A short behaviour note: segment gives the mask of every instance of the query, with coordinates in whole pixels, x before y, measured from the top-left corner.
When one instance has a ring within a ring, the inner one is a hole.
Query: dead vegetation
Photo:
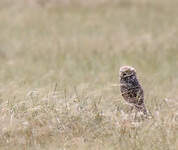
[[[176,150],[178,146],[178,99],[177,92],[178,78],[177,66],[178,68],[177,17],[178,11],[176,5],[177,1],[160,0],[156,1],[151,0],[103,1],[63,1],[66,4],[62,4],[62,1],[30,1],[21,0],[12,2],[7,0],[1,0],[0,5],[0,90],[0,149],[48,149],[52,150],[79,149],[98,149],[107,150],[114,149],[121,150],[125,149],[130,150],[132,149],[137,150],[141,149],[148,150],[152,149],[161,150]],[[142,121],[138,117],[135,121],[134,114],[127,113],[129,109],[120,95],[118,84],[118,75],[119,67],[123,65],[132,65],[141,73],[139,77],[142,83],[145,93],[145,102],[148,109],[152,114],[154,118]]]

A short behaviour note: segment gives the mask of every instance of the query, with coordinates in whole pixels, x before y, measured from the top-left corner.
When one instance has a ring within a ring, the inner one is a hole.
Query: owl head
[[[133,67],[129,66],[124,66],[120,68],[120,74],[119,72],[120,78],[124,78],[129,76],[136,75],[136,71]]]

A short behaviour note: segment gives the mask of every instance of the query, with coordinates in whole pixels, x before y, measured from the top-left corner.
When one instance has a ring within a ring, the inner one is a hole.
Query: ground
[[[178,38],[178,21],[177,16],[178,12],[176,0],[122,0],[118,1],[110,0],[85,1],[77,0],[48,0],[44,1],[40,0],[33,0],[29,1],[23,0],[14,1],[6,0],[0,0],[0,123],[0,149],[57,150],[133,150],[176,150],[178,146],[178,45],[177,36]],[[121,96],[119,86],[119,68],[124,65],[130,65],[136,68],[137,74],[145,92],[145,104],[153,117],[145,120],[136,119],[129,112],[130,107],[126,104]]]

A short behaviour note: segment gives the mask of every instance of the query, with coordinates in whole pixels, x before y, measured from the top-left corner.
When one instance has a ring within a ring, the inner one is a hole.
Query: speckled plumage
[[[137,111],[140,111],[143,112],[146,116],[147,112],[147,111],[144,104],[144,93],[142,88],[141,85],[140,85],[136,75],[136,70],[132,67],[128,66],[124,66],[120,68],[120,87],[121,93],[125,101],[131,104],[135,107]]]

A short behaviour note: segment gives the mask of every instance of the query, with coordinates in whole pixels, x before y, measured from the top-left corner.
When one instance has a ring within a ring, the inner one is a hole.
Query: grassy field
[[[15,1],[7,0],[1,0],[0,3],[0,150],[75,150],[176,150],[178,146],[178,28],[177,7],[178,1],[174,0],[122,0],[118,1],[110,0],[67,0],[19,0]],[[120,94],[118,78],[119,68],[124,65],[130,65],[136,68],[140,80],[145,92],[145,100],[146,106],[154,118],[142,121],[138,118],[134,119],[133,114],[128,113],[129,107],[125,104],[123,99]]]

